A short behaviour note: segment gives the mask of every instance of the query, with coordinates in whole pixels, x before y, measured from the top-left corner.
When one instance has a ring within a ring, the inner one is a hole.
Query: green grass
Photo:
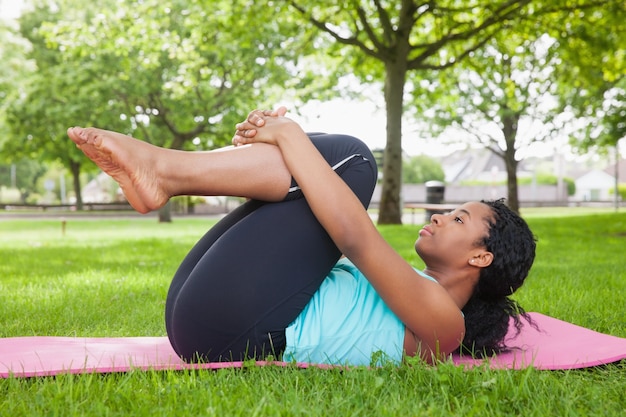
[[[209,371],[130,372],[121,374],[63,375],[52,378],[0,379],[0,416],[76,415],[119,416],[201,415],[205,416],[376,415],[387,416],[512,415],[535,416],[623,415],[625,410],[626,361],[617,364],[584,370],[558,371],[496,371],[485,368],[466,370],[448,364],[432,367],[417,363],[377,369],[326,370],[267,367]],[[158,224],[154,218],[96,219],[68,216],[65,236],[59,219],[0,220],[0,337],[31,335],[89,336],[127,336],[164,335],[163,314],[165,296],[171,278],[183,256],[213,222],[202,218],[177,219],[171,224]],[[515,296],[528,311],[537,311],[599,331],[626,338],[624,298],[626,291],[626,213],[558,214],[551,210],[544,216],[536,210],[527,218],[539,240],[537,261],[525,286]],[[412,249],[419,225],[380,227],[382,233],[412,264],[422,266]]]

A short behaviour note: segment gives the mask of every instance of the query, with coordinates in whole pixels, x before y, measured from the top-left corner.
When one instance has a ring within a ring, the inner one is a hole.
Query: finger
[[[282,117],[283,115],[284,117],[287,112],[287,108],[284,106],[280,106],[275,110],[276,116]]]
[[[257,135],[257,130],[255,129],[248,129],[244,127],[236,129],[236,130],[235,134],[245,138],[251,138]]]
[[[284,116],[287,112],[287,108],[285,106],[281,106],[276,109],[263,111],[263,114],[266,116],[276,117],[280,117]]]
[[[248,116],[247,121],[258,127],[262,127],[265,123],[264,116],[265,118],[265,116],[262,111],[258,110],[253,110]]]
[[[233,136],[232,143],[235,146],[245,145],[244,144],[250,143],[250,140],[242,135],[238,133],[237,133]]]
[[[257,126],[247,121],[246,122],[242,122],[237,124],[235,127],[237,131],[241,131],[250,130],[256,132]]]

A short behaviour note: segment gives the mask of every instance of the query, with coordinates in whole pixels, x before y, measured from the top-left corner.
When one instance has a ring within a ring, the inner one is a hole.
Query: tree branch
[[[320,21],[307,12],[307,10],[296,2],[292,0],[288,2],[316,27],[322,31],[328,34],[341,44],[354,46],[358,48],[367,55],[383,61],[385,60],[385,56],[378,51],[370,48],[358,39],[356,35],[348,37],[343,37],[329,27],[328,27],[327,23]],[[373,42],[378,41],[375,39],[369,39]]]

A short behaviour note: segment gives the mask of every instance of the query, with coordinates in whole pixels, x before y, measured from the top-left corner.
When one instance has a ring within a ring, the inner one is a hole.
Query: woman
[[[275,112],[252,112],[245,122],[238,124],[231,148],[208,152],[185,152],[159,148],[117,133],[93,129],[69,128],[68,135],[92,160],[119,183],[131,205],[141,213],[160,208],[174,195],[235,195],[251,199],[216,224],[187,255],[173,279],[166,302],[166,329],[174,350],[187,361],[220,361],[283,355],[283,359],[317,363],[369,365],[374,357],[397,362],[405,355],[434,360],[458,349],[461,344],[469,349],[500,348],[511,315],[518,319],[516,305],[506,297],[522,284],[534,259],[535,241],[525,222],[499,202],[469,202],[447,215],[435,215],[421,231],[414,247],[427,266],[423,272],[415,270],[383,240],[366,211],[377,177],[374,159],[366,146],[355,138],[339,135],[307,134],[280,109]]]

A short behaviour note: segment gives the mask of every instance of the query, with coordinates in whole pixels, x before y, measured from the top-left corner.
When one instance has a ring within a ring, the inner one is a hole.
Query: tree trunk
[[[518,162],[515,158],[515,145],[519,116],[520,115],[512,113],[508,115],[505,114],[502,119],[503,121],[503,132],[506,144],[506,149],[504,152],[504,160],[507,173],[507,189],[508,195],[507,202],[510,209],[516,213],[519,213],[519,200],[518,193],[517,170]]]
[[[170,223],[172,222],[171,209],[171,203],[169,200],[165,205],[158,210],[158,222],[161,223]]]
[[[80,163],[75,162],[70,160],[70,169],[72,176],[73,181],[73,185],[76,201],[76,208],[79,212],[83,210],[82,189],[80,182]]]
[[[519,214],[518,182],[517,181],[517,166],[518,164],[514,157],[509,157],[509,150],[507,150],[505,154],[506,167],[507,173],[507,189],[508,193],[507,204],[511,210]],[[514,154],[514,150],[510,153]]]
[[[386,131],[386,144],[383,159],[383,173],[380,206],[379,211],[378,224],[402,224],[402,203],[401,198],[402,176],[402,130],[403,96],[407,69],[405,61],[399,62],[387,62],[386,67],[384,93],[386,108],[386,118],[387,122]]]

